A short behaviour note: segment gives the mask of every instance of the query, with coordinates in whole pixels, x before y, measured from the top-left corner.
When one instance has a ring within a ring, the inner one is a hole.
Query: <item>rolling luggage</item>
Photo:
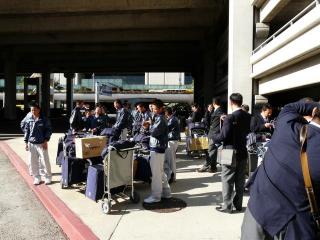
[[[102,198],[104,191],[104,168],[102,164],[99,164],[95,165],[89,166],[88,170],[86,187],[85,196],[89,198],[95,201],[96,201]]]
[[[147,183],[151,183],[151,177],[152,175],[149,160],[150,160],[150,156],[141,155],[137,155],[135,159],[137,165],[136,169],[137,168],[135,173],[134,180],[138,181],[142,181]]]
[[[62,161],[61,176],[61,186],[62,188],[69,187],[70,185],[86,181],[87,173],[86,164],[87,162],[83,159],[77,159],[79,158],[65,156]]]

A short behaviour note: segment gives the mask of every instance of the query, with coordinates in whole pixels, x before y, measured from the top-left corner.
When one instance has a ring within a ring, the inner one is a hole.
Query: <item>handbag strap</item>
[[[310,205],[311,213],[317,225],[317,229],[320,230],[320,219],[319,210],[316,199],[314,191],[310,174],[309,167],[308,158],[306,150],[307,144],[307,135],[308,129],[307,125],[305,125],[301,128],[300,133],[300,140],[301,146],[300,155],[302,170],[304,181],[305,187]]]

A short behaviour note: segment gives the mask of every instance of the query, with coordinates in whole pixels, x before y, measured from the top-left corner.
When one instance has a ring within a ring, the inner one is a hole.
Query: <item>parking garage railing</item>
[[[282,27],[266,40],[255,49],[252,51],[252,55],[254,55],[256,53],[272,41],[279,35],[289,28],[296,22],[304,16],[313,9],[320,6],[320,0],[315,0],[304,9],[292,19]]]

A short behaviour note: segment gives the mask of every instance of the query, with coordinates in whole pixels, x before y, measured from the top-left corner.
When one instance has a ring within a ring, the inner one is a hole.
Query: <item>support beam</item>
[[[4,103],[5,111],[4,118],[10,120],[15,120],[16,118],[16,62],[11,53],[10,56],[8,55],[6,60],[5,61],[4,71],[5,85],[5,98]]]
[[[67,98],[66,96],[67,101],[66,106],[67,104],[67,115],[70,116],[72,111],[73,105],[73,80],[75,76],[75,74],[73,73],[65,73],[64,76],[66,78],[67,84]]]
[[[249,1],[241,0],[229,0],[229,46],[228,69],[228,97],[233,93],[237,92],[243,94],[243,103],[251,106],[252,102],[252,79],[249,77],[251,72],[250,59],[253,43],[253,7],[251,6]],[[228,108],[228,112],[232,111]]]
[[[50,73],[46,72],[44,73],[42,73],[41,84],[41,93],[40,97],[41,101],[41,105],[42,113],[47,117],[49,117],[50,111]]]

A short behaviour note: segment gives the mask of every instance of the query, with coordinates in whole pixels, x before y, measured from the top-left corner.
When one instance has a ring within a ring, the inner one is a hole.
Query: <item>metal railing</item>
[[[255,49],[252,51],[252,55],[256,53],[273,40],[279,35],[289,28],[296,22],[304,16],[313,9],[319,5],[320,5],[320,0],[315,0],[299,13],[292,19],[282,27],[266,40]]]

